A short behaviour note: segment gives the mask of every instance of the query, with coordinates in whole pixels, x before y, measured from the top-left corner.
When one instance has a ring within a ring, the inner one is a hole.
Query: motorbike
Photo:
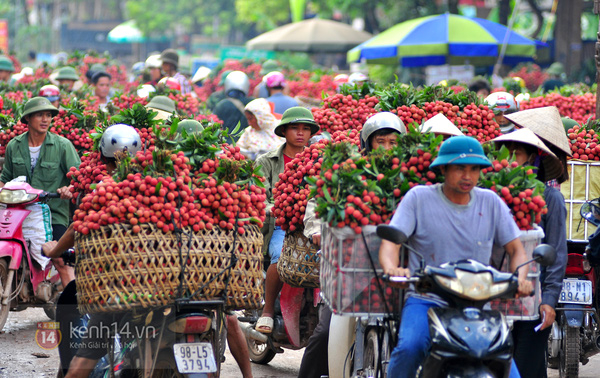
[[[117,315],[103,316],[110,325],[107,329],[109,333],[108,353],[95,367],[92,377],[105,377],[109,376],[122,377],[179,377],[210,378],[219,376],[222,362],[224,363],[227,332],[226,294],[211,300],[196,300],[197,295],[201,292],[202,288],[193,293],[185,291],[186,283],[181,283],[180,290],[172,304],[163,307],[134,309]],[[229,265],[223,268],[220,274],[229,274],[231,268],[237,264],[237,257],[233,253],[237,248],[235,240],[231,247],[232,255]],[[179,240],[180,256],[185,256],[184,243]],[[89,321],[90,326],[98,325],[98,322]],[[185,275],[183,271],[180,276],[184,279]],[[227,286],[222,292],[227,294]],[[93,331],[88,327],[87,332]]]
[[[274,358],[277,353],[283,353],[285,349],[297,350],[305,347],[308,343],[308,339],[313,333],[318,323],[319,315],[319,289],[296,288],[284,283],[279,296],[275,304],[275,312],[273,320],[273,328],[271,334],[264,334],[255,330],[255,326],[260,316],[259,311],[247,311],[238,318],[242,330],[245,334],[251,361],[260,364],[267,364]]]
[[[513,345],[509,325],[500,311],[483,309],[485,304],[494,298],[513,298],[518,290],[518,282],[517,273],[519,268],[534,261],[546,266],[552,264],[556,257],[556,252],[552,246],[541,244],[533,250],[533,259],[519,266],[514,273],[501,272],[492,267],[473,260],[463,260],[445,263],[438,267],[426,266],[423,257],[416,251],[405,244],[407,238],[405,234],[393,227],[381,224],[377,229],[378,237],[403,245],[412,253],[416,253],[421,259],[420,266],[410,278],[385,276],[384,279],[394,282],[413,283],[416,291],[422,293],[434,293],[449,303],[449,307],[431,308],[428,313],[429,326],[432,344],[428,355],[418,370],[418,377],[463,377],[467,376],[488,377],[509,377]]]
[[[50,318],[54,319],[54,304],[62,288],[59,275],[50,262],[44,270],[32,257],[29,250],[30,246],[23,236],[23,222],[31,212],[25,207],[35,203],[42,203],[52,198],[60,198],[60,195],[33,188],[25,182],[8,182],[0,191],[0,204],[6,205],[6,209],[0,209],[0,287],[1,291],[0,310],[0,331],[5,325],[9,311],[22,311],[29,307],[43,307],[46,313]]]
[[[598,315],[598,297],[595,292],[598,281],[598,273],[597,268],[593,268],[591,262],[599,263],[593,258],[600,255],[600,235],[598,231],[589,237],[589,243],[583,253],[572,246],[569,248],[567,266],[563,283],[556,310],[556,320],[553,325],[548,343],[548,360],[550,368],[558,368],[561,377],[578,377],[579,367],[580,362],[585,365],[591,356],[600,353],[600,319]],[[599,198],[583,204],[580,210],[581,217],[596,226],[600,226],[600,215]]]
[[[224,301],[220,300],[198,302],[185,299],[177,299],[173,305],[140,312],[132,311],[113,319],[106,318],[110,325],[105,329],[109,332],[113,332],[108,339],[107,346],[108,354],[99,361],[89,377],[96,378],[109,376],[122,377],[136,377],[140,376],[153,377],[190,377],[199,378],[218,377],[221,364],[224,360],[226,331],[225,322]],[[94,332],[90,328],[85,332]]]

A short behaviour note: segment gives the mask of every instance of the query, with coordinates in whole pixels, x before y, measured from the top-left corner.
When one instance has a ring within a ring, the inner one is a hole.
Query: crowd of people
[[[424,255],[426,264],[434,266],[461,258],[471,258],[488,265],[497,249],[509,256],[512,271],[526,259],[518,229],[506,205],[492,192],[477,187],[481,169],[491,165],[478,141],[462,133],[441,114],[430,121],[424,131],[432,131],[446,138],[433,165],[444,178],[444,184],[412,188],[401,202],[390,223],[408,235],[408,244]],[[249,78],[243,71],[233,71],[222,75],[224,90],[211,95],[205,104],[220,118],[245,156],[256,161],[265,179],[267,194],[267,215],[263,247],[269,263],[266,273],[264,308],[255,329],[263,333],[272,333],[276,299],[283,284],[276,269],[285,234],[268,211],[273,204],[273,190],[286,164],[307,146],[320,129],[311,112],[287,94],[289,88],[277,62],[268,61],[263,64],[263,80],[251,94]],[[560,130],[565,138],[562,120],[544,110],[532,117],[519,111],[519,103],[510,93],[502,92],[490,93],[489,83],[474,81],[469,89],[486,99],[492,109],[504,135],[493,142],[508,146],[519,163],[535,166],[539,180],[546,183],[545,199],[549,208],[540,225],[545,233],[544,241],[559,251],[554,265],[543,269],[542,289],[541,320],[516,322],[513,331],[516,347],[510,377],[545,377],[547,339],[555,317],[555,308],[566,265],[565,202],[556,186],[567,179],[566,157],[571,151],[564,151],[552,130]],[[60,194],[61,198],[49,202],[52,215],[53,241],[44,245],[44,258],[51,258],[59,273],[65,289],[59,303],[76,304],[73,270],[62,263],[61,253],[73,244],[74,231],[69,226],[69,181],[65,174],[73,167],[79,167],[80,160],[71,142],[49,131],[53,116],[58,113],[60,94],[74,90],[81,78],[72,67],[64,66],[50,78],[57,83],[43,86],[38,95],[26,102],[21,122],[28,125],[28,131],[8,143],[0,186],[22,175],[33,187]],[[429,308],[448,305],[436,295],[421,295],[408,286],[399,329],[399,341],[391,356],[388,377],[414,376],[430,345],[426,314]],[[202,74],[192,82],[179,72],[179,56],[175,50],[168,49],[159,54],[152,55],[145,60],[146,85],[154,87],[164,85],[183,94],[192,93],[194,84],[202,80]],[[363,155],[378,149],[389,149],[396,145],[398,135],[406,132],[406,126],[395,114],[383,112],[372,116],[363,126],[360,138]],[[299,377],[320,377],[328,374],[327,346],[331,311],[325,307],[315,331],[309,341],[300,369]],[[126,125],[115,125],[106,129],[99,150],[110,171],[115,169],[115,152],[125,150],[133,153],[142,147],[136,129]],[[104,351],[61,348],[61,371],[66,377],[87,376]],[[379,254],[384,273],[409,277],[419,264],[416,256],[410,254],[408,267],[399,266],[399,246],[384,240]],[[227,323],[229,345],[244,377],[252,377],[246,343],[235,316],[228,316]],[[86,76],[100,101],[101,111],[111,102],[111,76],[101,65],[91,67]],[[312,199],[306,209],[304,234],[318,247],[321,241],[321,221],[316,217]],[[156,111],[156,117],[165,120],[176,114],[175,102],[166,96],[153,96],[146,107]],[[0,80],[9,82],[15,69],[10,59],[0,56]],[[519,295],[528,295],[533,287],[527,279],[527,268],[519,271]],[[359,84],[369,79],[363,73],[335,77],[339,83]],[[186,132],[193,132],[198,125],[189,120]],[[544,119],[546,129],[533,127],[539,119]],[[238,138],[233,132],[238,126],[243,132]],[[541,322],[541,331],[534,330]],[[147,96],[151,91],[140,93]]]

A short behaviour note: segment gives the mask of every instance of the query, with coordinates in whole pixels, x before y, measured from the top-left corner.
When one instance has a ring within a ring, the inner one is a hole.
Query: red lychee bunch
[[[570,141],[571,149],[573,153],[573,159],[578,159],[586,161],[591,160],[600,161],[600,145],[598,141],[598,135],[594,129],[588,129],[576,125],[572,128],[568,130],[567,134]]]
[[[94,188],[94,184],[98,183],[103,180],[104,177],[108,175],[105,164],[101,161],[100,152],[98,151],[93,151],[83,155],[81,158],[81,163],[79,167],[71,167],[70,171],[66,175],[71,181],[70,191],[74,194],[73,202],[76,203],[78,196],[82,197],[92,192]]]
[[[63,109],[60,109],[58,114],[54,118],[51,126],[50,131],[62,136],[66,138],[72,142],[76,149],[85,151],[89,151],[93,144],[93,142],[89,136],[89,132],[82,127],[78,126],[79,118],[74,114]]]
[[[310,190],[309,184],[306,182],[306,178],[318,176],[320,172],[322,160],[322,149],[330,142],[323,140],[306,148],[301,152],[296,155],[292,161],[286,164],[284,172],[279,175],[279,180],[275,185],[273,192],[274,205],[272,209],[273,216],[276,217],[276,224],[285,230],[293,231],[304,228],[303,222],[307,203],[309,198]]]

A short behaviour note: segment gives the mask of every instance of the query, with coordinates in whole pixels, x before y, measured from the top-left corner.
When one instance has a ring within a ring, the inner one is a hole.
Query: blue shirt
[[[488,265],[494,244],[503,246],[520,236],[520,232],[507,206],[498,195],[490,190],[476,187],[472,189],[469,204],[459,205],[450,201],[442,192],[442,184],[429,186],[417,186],[411,189],[400,203],[389,224],[401,230],[409,237],[408,244],[422,254],[427,265],[438,267],[444,263],[466,259],[472,259]],[[409,253],[409,270],[413,272],[419,267],[419,257],[413,253]]]
[[[287,109],[294,107],[299,106],[298,102],[293,98],[282,93],[276,93],[266,99],[268,101],[274,103],[274,112],[279,114],[283,114]]]

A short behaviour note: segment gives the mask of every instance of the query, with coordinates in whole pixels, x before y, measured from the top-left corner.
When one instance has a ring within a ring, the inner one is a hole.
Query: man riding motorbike
[[[328,343],[332,313],[329,307],[324,306],[320,313],[319,322],[312,336],[310,337],[303,356],[298,376],[304,378],[317,378],[329,374],[328,357]],[[365,123],[360,135],[360,141],[363,155],[379,148],[388,150],[397,145],[398,134],[406,133],[406,128],[401,119],[391,112],[381,112],[370,117]],[[316,204],[315,199],[310,199],[307,204],[304,220],[304,235],[311,240],[316,246],[321,246],[321,220],[316,218],[315,208]]]
[[[72,143],[64,137],[48,132],[54,116],[58,114],[58,109],[52,105],[46,97],[34,97],[25,104],[21,122],[28,125],[28,131],[10,141],[6,147],[5,161],[0,178],[0,189],[6,183],[20,176],[25,176],[29,184],[34,188],[59,193],[62,199],[53,199],[48,201],[51,213],[53,240],[58,240],[65,231],[69,222],[69,208],[68,199],[73,197],[68,187],[71,181],[66,176],[71,167],[79,167],[80,159]],[[60,257],[53,259],[53,263],[59,274],[64,288],[74,277],[73,269],[65,265]],[[31,249],[30,253],[40,262],[39,258],[41,252],[38,245],[38,250]]]
[[[285,138],[285,143],[278,148],[262,155],[257,160],[257,164],[265,178],[265,186],[267,190],[267,214],[270,214],[270,209],[273,205],[272,189],[279,180],[279,175],[284,172],[285,164],[292,161],[296,154],[302,151],[308,143],[311,136],[319,132],[319,125],[315,122],[311,111],[302,107],[294,107],[289,109],[283,114],[281,122],[273,132],[278,136]],[[285,232],[279,226],[275,227],[275,218],[268,215],[263,229],[264,239],[264,246],[270,257],[270,265],[267,269],[265,284],[265,303],[261,317],[257,321],[255,329],[263,333],[271,333],[273,328],[273,317],[275,313],[275,303],[278,295],[282,288],[283,284],[277,271],[277,262],[281,254]]]
[[[62,374],[70,377],[77,376],[87,376],[95,365],[95,361],[103,356],[106,352],[106,348],[101,347],[103,340],[98,343],[99,348],[95,350],[84,346],[93,344],[92,339],[81,344],[85,347],[78,350],[71,347],[71,326],[81,324],[80,315],[76,308],[77,304],[75,279],[66,286],[57,303],[57,319],[60,323],[63,339],[59,346],[59,351]],[[106,166],[107,174],[111,174],[116,168],[115,153],[126,151],[133,155],[142,148],[141,138],[135,128],[121,123],[109,127],[103,134],[100,143],[101,159]],[[54,259],[61,256],[64,251],[74,246],[75,231],[72,224],[58,241],[52,241],[43,245],[43,254]],[[83,375],[79,375],[81,366],[91,358],[89,371]],[[97,318],[104,319],[100,316],[94,316],[89,320],[96,322]],[[73,359],[76,353],[77,357]]]
[[[418,186],[411,189],[400,203],[390,223],[408,236],[408,245],[423,255],[426,265],[439,266],[444,262],[470,258],[485,264],[489,263],[494,242],[504,247],[510,257],[512,271],[526,261],[526,254],[519,238],[520,232],[513,219],[508,208],[494,192],[476,187],[482,167],[492,166],[478,141],[472,137],[456,136],[445,141],[431,167],[439,169],[445,178],[445,183],[429,186]],[[429,308],[448,305],[435,294],[420,294],[409,288],[403,309],[399,332],[399,341],[392,353],[388,370],[388,377],[414,377],[420,364],[424,359],[431,342],[428,325],[427,312]],[[384,272],[389,275],[409,277],[419,266],[419,257],[410,253],[408,268],[399,267],[399,245],[383,240],[380,248],[379,259]],[[519,295],[529,295],[533,289],[531,283],[526,280],[528,268],[523,266],[518,273]],[[510,376],[519,376],[513,363]]]
[[[74,377],[87,377],[94,368],[97,362],[106,352],[104,335],[96,335],[85,339],[80,343],[83,347],[75,351],[68,351],[69,344],[66,340],[60,345],[66,344],[61,351],[61,364],[63,372],[67,378]],[[133,155],[141,149],[141,140],[138,133],[133,127],[122,124],[109,126],[102,136],[99,147],[102,159],[106,165],[109,176],[116,168],[115,153],[125,151]],[[227,339],[230,350],[239,366],[244,378],[251,378],[252,374],[247,346],[236,316],[229,314],[226,318],[228,331]],[[75,321],[80,316],[78,312],[69,312],[70,307],[60,309],[61,305],[77,305],[75,282],[73,280],[59,302],[59,308],[64,315],[61,319],[61,328],[65,324],[66,330],[62,335],[68,335],[69,325]],[[59,256],[67,249],[74,245],[74,228],[70,227],[63,237],[57,242],[49,242],[44,245],[44,253],[48,256]],[[100,329],[112,322],[112,314],[102,315],[92,315],[87,327],[96,327]],[[189,133],[193,133],[202,129],[202,125],[196,120],[184,120],[180,122],[178,132],[184,129]],[[77,353],[73,359],[73,352]]]

